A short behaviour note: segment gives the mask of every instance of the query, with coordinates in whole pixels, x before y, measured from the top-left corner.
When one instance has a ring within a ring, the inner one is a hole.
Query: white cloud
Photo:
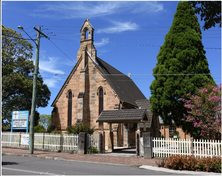
[[[139,14],[143,13],[148,13],[150,12],[155,13],[160,11],[163,10],[163,6],[164,5],[159,2],[147,1],[113,1],[100,1],[96,2],[82,1],[77,1],[73,2],[48,2],[47,4],[43,4],[40,8],[33,11],[30,15],[33,16],[37,16],[47,18],[62,19],[87,18],[99,17],[116,14],[125,13],[139,13]]]
[[[58,58],[54,57],[48,57],[49,60],[45,60],[41,59],[39,63],[39,69],[44,71],[56,74],[63,74],[65,73],[61,70],[59,70],[56,68],[58,64],[57,62]]]
[[[133,31],[139,28],[139,27],[136,23],[126,22],[122,22],[112,21],[112,22],[114,26],[110,27],[107,29],[102,29],[97,31],[97,33],[117,33],[127,31]]]
[[[100,47],[105,45],[109,42],[109,38],[102,38],[102,41],[100,42],[94,42],[94,43],[96,47]]]
[[[46,86],[53,88],[59,86],[58,84],[56,84],[58,81],[52,78],[53,79],[44,79],[44,83],[48,85]],[[61,87],[62,86],[60,86],[60,87]]]
[[[149,12],[158,12],[164,10],[163,8],[163,4],[160,3],[155,1],[156,2],[150,1],[148,2],[147,2],[142,5],[137,6],[137,8],[134,8],[132,12],[135,13],[145,12],[147,10]],[[140,3],[138,2],[137,2],[138,4]]]

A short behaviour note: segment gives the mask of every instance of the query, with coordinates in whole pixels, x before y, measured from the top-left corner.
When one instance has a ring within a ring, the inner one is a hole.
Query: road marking
[[[60,176],[64,176],[66,175],[61,175],[47,172],[41,172],[33,171],[18,169],[10,168],[6,167],[2,167],[2,169],[9,170],[19,171],[23,172],[27,172],[40,174],[43,175],[41,174],[51,175]]]

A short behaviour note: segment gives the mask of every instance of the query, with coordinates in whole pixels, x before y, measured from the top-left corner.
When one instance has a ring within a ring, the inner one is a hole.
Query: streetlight
[[[40,34],[44,35],[47,39],[48,37],[46,35],[41,32],[41,27],[38,27],[38,29],[35,28],[35,26],[33,27],[37,32],[37,37],[36,41],[30,37],[26,31],[24,30],[22,26],[18,26],[18,30],[19,29],[25,32],[29,37],[35,44],[36,45],[35,62],[35,68],[33,78],[33,89],[32,98],[31,115],[30,124],[29,141],[29,153],[32,154],[33,154],[34,138],[34,118],[36,103],[37,84],[37,78],[39,63],[39,54],[40,38]]]
[[[23,30],[23,27],[22,26],[18,26],[18,29]]]
[[[30,37],[28,33],[24,30],[22,26],[21,26],[16,27],[20,30],[21,30],[27,34],[31,40],[35,43],[36,47],[38,46],[37,42],[35,42],[35,40]],[[35,30],[35,27],[34,28]],[[41,31],[41,28],[40,29]],[[38,34],[37,33],[37,35],[38,35]]]

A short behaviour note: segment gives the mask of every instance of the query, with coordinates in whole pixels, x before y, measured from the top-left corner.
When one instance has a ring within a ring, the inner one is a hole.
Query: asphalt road
[[[42,159],[36,158],[16,156],[11,156],[3,155],[2,158],[2,175],[172,175],[172,173],[167,173],[147,170],[145,169],[141,169],[134,167],[122,166],[116,165],[102,164],[90,163],[70,161],[59,161]]]

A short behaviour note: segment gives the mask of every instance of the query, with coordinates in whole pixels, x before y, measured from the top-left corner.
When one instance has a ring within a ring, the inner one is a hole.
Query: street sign
[[[12,133],[13,129],[26,129],[26,132],[28,132],[29,116],[29,111],[13,111],[12,114],[12,122],[11,127],[11,131]]]

